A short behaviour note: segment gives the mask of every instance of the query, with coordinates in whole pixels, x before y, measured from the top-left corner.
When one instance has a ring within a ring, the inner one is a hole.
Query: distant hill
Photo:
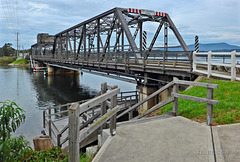
[[[240,47],[238,46],[228,44],[223,42],[224,43],[217,43],[201,44],[200,42],[199,46],[199,50],[202,51],[227,51],[240,50]],[[188,45],[189,49],[191,50],[195,50],[195,44],[190,44],[192,45]]]
[[[199,43],[199,50],[202,51],[226,51],[226,52],[235,50],[239,52],[240,50],[240,46],[231,45],[224,42],[220,43],[211,43],[205,44]],[[195,44],[190,44],[192,45],[188,45],[188,48],[191,50],[195,50]],[[168,49],[171,51],[182,51],[182,48],[174,48],[172,49]]]

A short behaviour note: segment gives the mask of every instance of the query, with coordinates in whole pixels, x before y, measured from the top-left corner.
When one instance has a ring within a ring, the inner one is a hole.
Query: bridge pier
[[[171,76],[167,75],[157,75],[157,76],[152,74],[144,73],[144,84],[138,84],[136,88],[136,89],[139,93],[139,101],[141,101],[143,100],[156,91],[163,86],[160,85],[155,81],[149,79],[148,77],[161,80],[168,82],[169,82],[173,79]],[[173,89],[167,89],[158,95],[145,102],[144,104],[140,105],[138,109],[138,113],[141,114],[160,102],[167,99],[171,94],[171,90]]]
[[[79,74],[79,71],[77,71],[61,68],[52,66],[48,65],[47,64],[48,75],[52,75],[67,74]]]

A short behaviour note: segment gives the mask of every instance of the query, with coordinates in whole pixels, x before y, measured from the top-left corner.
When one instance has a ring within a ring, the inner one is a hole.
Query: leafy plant
[[[24,110],[18,107],[18,106],[15,102],[11,101],[7,101],[3,102],[0,102],[0,124],[1,122],[0,129],[0,140],[1,140],[5,141],[10,138],[11,132],[15,132],[18,127],[19,127],[22,122],[24,122],[26,117],[24,113]]]
[[[29,143],[25,138],[23,135],[18,136],[20,137],[9,138],[4,141],[1,141],[0,144],[0,161],[21,161],[26,158],[25,157],[29,156],[32,151],[32,149],[29,145]]]
[[[33,151],[32,151],[31,155],[27,158],[24,160],[22,161],[42,161],[49,162],[54,161],[58,162],[59,161],[64,161],[62,162],[66,161],[67,162],[68,160],[68,155],[63,153],[62,152],[61,148],[57,147],[54,147],[50,150]]]

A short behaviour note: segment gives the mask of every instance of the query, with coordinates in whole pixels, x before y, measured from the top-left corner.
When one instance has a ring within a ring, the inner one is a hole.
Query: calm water
[[[136,85],[129,83],[108,78],[87,73],[85,73],[82,75],[60,75],[44,77],[43,73],[39,72],[35,73],[31,72],[28,70],[20,68],[16,68],[0,67],[0,101],[10,100],[16,102],[20,107],[24,109],[27,117],[25,123],[18,128],[14,135],[24,134],[26,138],[30,141],[32,146],[32,139],[37,136],[39,136],[42,129],[42,113],[41,109],[43,109],[53,105],[65,104],[66,103],[78,101],[92,97],[98,92],[100,91],[101,83],[106,82],[110,85],[118,85],[121,89],[121,91],[128,91],[135,90]]]

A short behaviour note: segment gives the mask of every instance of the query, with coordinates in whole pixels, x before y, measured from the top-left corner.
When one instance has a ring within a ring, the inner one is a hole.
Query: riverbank
[[[240,103],[239,105],[240,97],[240,88],[239,84],[240,82],[234,82],[222,80],[214,79],[208,79],[205,78],[199,82],[205,82],[210,81],[215,84],[219,84],[219,89],[214,89],[214,100],[218,100],[219,101],[219,105],[213,107],[214,122],[213,125],[220,125],[225,124],[240,123]],[[207,120],[207,104],[198,102],[181,99],[179,99],[179,115],[195,121],[202,122],[206,122]],[[204,98],[206,98],[207,94],[207,90],[206,88],[198,87],[195,87],[179,93],[182,94],[199,97]],[[160,115],[172,110],[172,104],[170,104],[155,112],[153,113],[159,115]]]
[[[23,59],[18,59],[7,65],[10,65],[8,66],[21,67],[29,67],[28,61],[27,60],[22,58]]]
[[[16,59],[16,57],[11,57],[3,56],[5,57],[0,57],[0,66],[6,66],[11,63],[15,61]]]

